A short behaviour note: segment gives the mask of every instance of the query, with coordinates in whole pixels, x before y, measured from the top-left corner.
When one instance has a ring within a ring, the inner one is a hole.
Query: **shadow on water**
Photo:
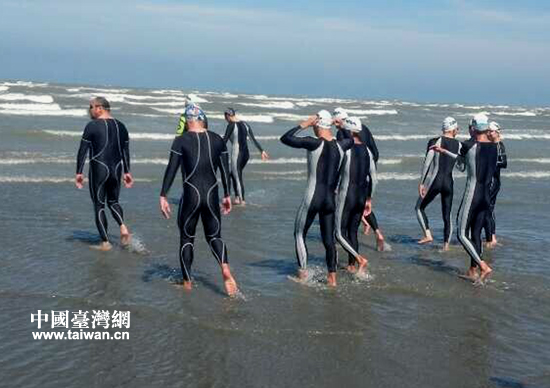
[[[410,262],[417,265],[426,267],[434,271],[446,273],[450,275],[457,276],[462,275],[462,272],[457,268],[448,264],[444,261],[440,260],[435,260],[431,259],[423,258],[417,255],[413,255],[415,256],[410,256],[402,258],[397,258],[398,260]]]
[[[256,262],[248,264],[246,265],[253,267],[264,268],[276,270],[279,275],[290,275],[295,274],[296,270],[296,260],[294,259],[284,258],[286,259],[269,259]]]
[[[407,235],[390,235],[392,236],[387,236],[385,237],[389,242],[394,243],[409,245],[413,245],[418,246],[418,242],[417,244],[418,239]]]
[[[155,279],[167,280],[169,283],[181,285],[184,282],[179,268],[174,268],[165,264],[152,264],[149,269],[145,269],[141,278],[143,282],[150,282]],[[216,284],[210,280],[210,276],[206,276],[199,273],[192,275],[192,283],[199,283],[209,289],[221,295],[225,296],[225,292]]]
[[[78,230],[72,232],[72,235],[66,238],[67,241],[75,242],[75,241],[84,243],[89,244],[97,244],[101,242],[101,240],[98,234],[96,233],[92,233],[88,231]]]
[[[495,384],[495,387],[504,388],[527,388],[527,386],[521,382],[515,381],[511,379],[498,377],[492,377],[488,380]]]

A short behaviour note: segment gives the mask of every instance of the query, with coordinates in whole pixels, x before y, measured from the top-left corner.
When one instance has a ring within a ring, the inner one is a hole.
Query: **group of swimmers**
[[[279,140],[288,147],[306,149],[308,166],[306,192],[296,217],[294,234],[299,280],[308,279],[306,235],[314,220],[318,215],[328,271],[327,284],[336,287],[337,241],[349,255],[347,271],[358,274],[365,274],[368,259],[359,253],[357,234],[361,221],[370,226],[376,234],[378,250],[384,249],[384,239],[372,209],[372,198],[377,184],[376,171],[378,150],[371,132],[357,117],[349,117],[344,108],[336,108],[333,113],[322,110],[288,131]],[[180,167],[183,179],[183,189],[177,219],[180,235],[179,259],[183,277],[183,288],[190,290],[196,226],[200,217],[204,226],[205,236],[213,254],[220,266],[226,292],[230,295],[236,295],[237,285],[229,267],[226,246],[221,237],[221,213],[228,214],[234,205],[245,205],[243,170],[249,158],[247,142],[249,136],[266,161],[269,157],[255,138],[249,124],[239,119],[233,108],[225,110],[227,129],[223,137],[209,130],[206,114],[197,104],[187,103],[181,117],[164,176],[160,197],[160,211],[165,218],[170,218],[172,209],[166,197]],[[430,140],[419,189],[420,195],[417,205],[418,218],[425,234],[420,244],[433,241],[424,210],[437,194],[441,194],[445,227],[445,249],[451,235],[450,212],[452,197],[452,170],[455,164],[466,167],[467,183],[458,219],[459,239],[471,258],[471,266],[466,275],[473,280],[484,280],[492,270],[482,259],[481,229],[487,222],[491,243],[496,242],[491,224],[491,199],[496,186],[497,165],[505,168],[506,159],[502,143],[493,142],[500,130],[496,123],[489,123],[486,116],[478,115],[471,122],[472,139],[463,143],[454,140],[459,126],[453,118],[446,118],[442,137]],[[103,96],[90,100],[89,112],[92,121],[85,127],[77,157],[76,186],[82,189],[84,180],[83,167],[89,153],[89,184],[96,224],[102,242],[94,248],[106,251],[112,249],[107,233],[106,204],[119,226],[122,244],[129,244],[131,235],[124,222],[123,211],[118,201],[121,178],[128,189],[134,183],[130,170],[129,137],[125,125],[111,116],[109,103]],[[223,194],[220,207],[217,175],[220,171]],[[312,127],[314,136],[296,136]],[[232,203],[230,195],[231,185],[236,199]],[[338,132],[334,138],[331,128],[334,124]],[[226,145],[231,142],[231,159]]]

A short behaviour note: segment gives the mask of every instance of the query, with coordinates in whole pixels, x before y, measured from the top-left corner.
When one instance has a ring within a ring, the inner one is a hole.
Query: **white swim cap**
[[[337,107],[333,112],[333,118],[338,119],[344,120],[348,118],[349,116],[347,112],[344,108],[340,107]]]
[[[362,125],[361,120],[357,117],[349,117],[344,120],[344,129],[357,133],[361,131],[362,129]]]
[[[326,110],[322,110],[317,113],[318,120],[319,119],[316,125],[321,128],[328,129],[330,129],[332,125],[332,117],[330,113]]]
[[[452,117],[448,117],[444,119],[442,126],[442,131],[448,131],[458,129],[458,124],[456,120]]]
[[[474,116],[471,123],[475,131],[479,132],[483,132],[488,130],[489,128],[489,120],[486,114],[482,113],[479,113]]]
[[[492,120],[489,124],[489,128],[488,129],[492,131],[496,131],[496,132],[500,133],[501,128],[499,124],[497,122],[493,121]]]

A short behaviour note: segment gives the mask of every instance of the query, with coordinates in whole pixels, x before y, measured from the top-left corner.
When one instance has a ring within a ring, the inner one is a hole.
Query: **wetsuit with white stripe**
[[[376,174],[376,167],[373,156],[369,148],[364,144],[354,144],[351,149],[346,152],[339,185],[336,218],[336,237],[338,241],[349,254],[349,265],[354,265],[355,261],[358,256],[358,244],[357,233],[365,206],[366,201],[371,198],[376,186],[377,181]]]
[[[300,269],[305,270],[307,266],[308,253],[305,241],[308,231],[317,215],[319,215],[321,238],[326,251],[326,261],[329,272],[336,272],[337,260],[334,231],[335,225],[335,194],[339,177],[341,164],[345,152],[353,146],[353,140],[349,139],[338,141],[334,139],[330,141],[324,139],[309,136],[303,137],[295,136],[302,128],[298,126],[285,133],[281,138],[281,142],[293,148],[302,148],[307,150],[308,170],[308,179],[305,197],[298,211],[295,223],[295,245],[297,258]]]
[[[362,124],[362,131],[358,133],[361,140],[367,147],[371,153],[375,164],[377,164],[379,157],[379,152],[376,143],[372,134],[370,130],[366,125]],[[369,215],[365,217],[366,221],[375,233],[379,228],[379,227],[375,213],[372,210]],[[343,138],[342,133],[349,131],[343,130],[339,130],[337,136],[338,140],[341,140]]]
[[[458,155],[448,152],[446,153],[454,158],[458,157],[465,164],[467,175],[465,190],[459,210],[457,218],[458,232],[458,238],[471,258],[471,267],[480,266],[482,253],[481,231],[484,224],[487,212],[490,210],[490,201],[491,183],[496,169],[498,153],[497,144],[490,142],[477,142],[473,140],[469,140],[464,142]]]
[[[130,168],[129,141],[128,131],[123,123],[115,119],[96,119],[87,124],[82,137],[77,157],[77,163],[76,174],[82,174],[86,159],[89,153],[90,166],[89,171],[89,185],[90,193],[94,206],[95,221],[102,241],[108,242],[107,221],[105,213],[105,205],[107,204],[116,222],[120,225],[124,224],[123,211],[119,203],[119,197],[122,171],[129,174]]]
[[[178,220],[178,225],[180,232],[180,246],[179,257],[184,280],[189,282],[191,267],[193,260],[195,232],[199,217],[201,217],[206,239],[217,261],[221,264],[228,263],[226,246],[221,237],[221,223],[218,184],[216,176],[218,168],[220,169],[222,184],[225,198],[229,195],[228,169],[229,169],[227,148],[221,137],[215,133],[209,131],[199,132],[191,132],[187,131],[175,139],[172,145],[169,162],[165,173],[162,187],[161,196],[166,196],[173,182],[178,170],[181,166],[183,181],[183,192],[179,203]]]
[[[419,197],[415,208],[418,221],[425,235],[430,226],[425,211],[426,207],[434,200],[437,195],[441,196],[442,214],[444,225],[444,242],[449,244],[452,233],[451,213],[453,197],[453,169],[457,160],[445,154],[437,153],[429,149],[435,145],[440,146],[454,154],[459,154],[462,145],[458,140],[443,136],[431,139],[428,143],[426,156],[424,162],[421,180],[421,184],[425,187],[426,194],[423,198]]]
[[[496,168],[495,173],[492,179],[490,193],[490,208],[487,214],[485,228],[484,226],[487,241],[492,241],[492,236],[496,234],[496,225],[495,210],[496,200],[501,187],[500,174],[500,169],[507,169],[507,160],[506,151],[503,142],[497,142],[497,149],[498,153],[497,158],[497,164]]]
[[[245,192],[243,178],[243,171],[249,159],[249,151],[247,141],[249,136],[259,151],[263,153],[263,149],[254,136],[251,128],[245,121],[239,121],[237,122],[228,124],[223,140],[227,143],[228,140],[231,141],[231,179],[233,184],[235,196],[239,197],[241,200],[245,200]]]

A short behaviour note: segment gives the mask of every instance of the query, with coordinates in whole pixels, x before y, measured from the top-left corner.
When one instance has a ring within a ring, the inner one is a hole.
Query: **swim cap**
[[[361,120],[357,117],[349,117],[344,120],[344,129],[357,133],[361,131],[362,129],[362,125]]]
[[[474,116],[471,123],[475,131],[479,132],[483,132],[488,130],[489,128],[489,120],[487,116],[483,113],[479,113]]]
[[[190,121],[197,120],[202,121],[206,121],[206,117],[204,112],[198,105],[191,103],[185,107],[184,117],[185,115],[186,120]]]
[[[347,112],[344,108],[340,107],[337,107],[333,112],[333,116],[335,119],[339,119],[344,120],[348,118],[349,117]]]
[[[318,120],[319,119],[316,125],[317,126],[321,128],[328,129],[330,129],[332,125],[332,117],[330,113],[326,110],[322,110],[317,113]]]
[[[489,124],[489,128],[488,129],[492,131],[496,131],[496,132],[500,133],[501,128],[499,124],[497,122],[493,121],[492,120]]]
[[[224,114],[230,116],[234,116],[236,113],[235,109],[229,107],[225,110]]]
[[[453,117],[448,117],[444,119],[442,126],[442,131],[448,131],[458,129],[458,125],[456,121]]]

